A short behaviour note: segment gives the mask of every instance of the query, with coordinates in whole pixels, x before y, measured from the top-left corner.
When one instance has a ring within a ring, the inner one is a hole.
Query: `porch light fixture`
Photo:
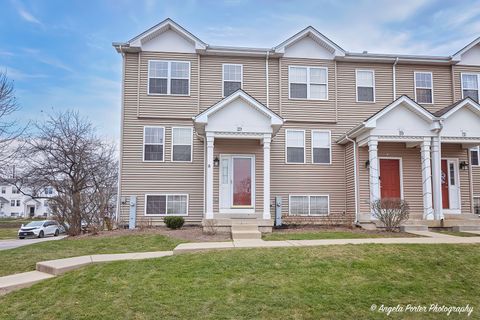
[[[461,161],[459,164],[460,169],[462,170],[466,170],[468,168],[469,164],[465,161]]]
[[[366,160],[365,163],[365,168],[368,169],[370,165],[370,161],[368,160]]]
[[[213,160],[214,167],[219,167],[220,161],[218,157],[215,157],[214,162]]]

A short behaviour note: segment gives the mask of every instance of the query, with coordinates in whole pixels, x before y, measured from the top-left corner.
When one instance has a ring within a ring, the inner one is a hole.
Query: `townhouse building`
[[[256,48],[218,46],[207,44],[172,20],[167,19],[126,42],[112,44],[123,60],[119,220],[136,225],[146,220],[160,225],[164,216],[183,215],[188,223],[201,223],[228,231],[235,219],[251,219],[263,232],[272,229],[276,197],[281,197],[281,214],[285,223],[348,224],[374,224],[376,220],[371,211],[371,202],[383,198],[401,198],[409,203],[411,210],[410,223],[432,226],[476,224],[480,208],[480,176],[479,155],[480,135],[480,37],[450,56],[355,53],[347,51],[312,27],[307,27],[274,47]]]

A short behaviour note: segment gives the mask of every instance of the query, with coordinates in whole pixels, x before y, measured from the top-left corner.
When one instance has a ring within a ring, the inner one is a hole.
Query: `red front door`
[[[449,199],[449,191],[448,170],[448,164],[447,160],[441,160],[441,177],[442,193],[442,197],[443,209],[448,209],[450,208]]]
[[[400,168],[400,159],[380,159],[380,178],[381,198],[401,198]]]

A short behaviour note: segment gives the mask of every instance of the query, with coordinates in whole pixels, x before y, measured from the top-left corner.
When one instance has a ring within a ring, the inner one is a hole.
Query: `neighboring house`
[[[281,196],[283,220],[287,222],[334,224],[369,223],[371,218],[370,202],[383,197],[404,198],[411,206],[411,221],[440,225],[440,220],[456,222],[475,218],[480,209],[480,169],[479,162],[480,126],[480,38],[449,57],[386,54],[354,53],[346,51],[312,27],[308,27],[273,48],[220,47],[207,44],[168,18],[127,42],[112,44],[123,57],[120,199],[119,219],[125,223],[130,218],[161,223],[164,216],[175,215],[184,216],[187,222],[229,228],[234,218],[254,218],[265,231],[273,224],[275,196]]]
[[[21,193],[16,187],[9,184],[0,184],[0,218],[5,217],[21,217],[25,218],[32,217],[46,217],[50,216],[50,210],[48,202],[48,198],[57,194],[52,187],[43,188],[35,198],[24,194],[30,194],[30,189],[21,190],[25,193]]]

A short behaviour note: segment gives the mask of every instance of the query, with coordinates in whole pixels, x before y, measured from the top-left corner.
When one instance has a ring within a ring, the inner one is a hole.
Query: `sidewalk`
[[[343,239],[303,240],[265,241],[260,239],[248,240],[238,240],[222,242],[210,242],[188,243],[179,244],[173,251],[145,252],[136,253],[106,254],[83,256],[48,261],[38,262],[35,271],[28,272],[0,277],[0,295],[22,288],[30,286],[38,282],[90,264],[106,262],[157,258],[179,254],[204,251],[233,249],[254,248],[291,247],[300,247],[334,245],[363,244],[473,244],[480,243],[480,233],[476,232],[470,232],[479,236],[471,237],[461,237],[427,231],[413,231],[409,233],[423,236],[415,238],[377,238]]]

